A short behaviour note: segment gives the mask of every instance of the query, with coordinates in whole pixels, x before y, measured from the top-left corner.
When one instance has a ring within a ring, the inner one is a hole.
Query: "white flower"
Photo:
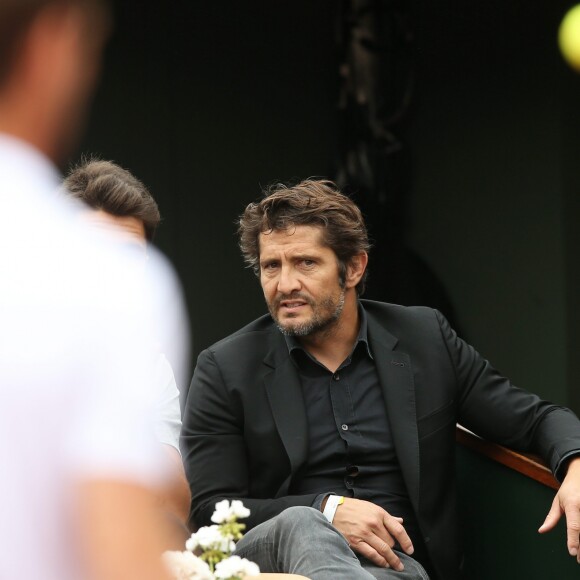
[[[195,533],[191,535],[191,537],[186,541],[185,545],[186,549],[192,552],[199,546],[198,541]]]
[[[228,521],[230,514],[230,502],[226,499],[216,503],[214,512],[211,518],[211,521],[217,524],[220,524]]]
[[[234,521],[237,518],[247,518],[250,514],[250,510],[244,507],[243,502],[239,500],[233,500],[231,503],[227,500],[223,500],[216,503],[215,510],[211,518],[214,523],[220,524]]]
[[[216,524],[211,526],[202,527],[187,540],[186,545],[187,550],[194,551],[198,546],[204,550],[219,550],[225,552],[230,553],[235,549],[235,544],[232,539],[223,535]]]
[[[239,500],[232,500],[230,510],[232,516],[236,517],[241,519],[249,517],[250,513],[250,510],[244,506],[243,502]]]
[[[243,559],[238,556],[232,556],[223,560],[216,565],[215,572],[215,578],[221,580],[227,580],[233,577],[243,578],[246,576],[257,576],[260,572],[258,565],[246,559]]]
[[[173,580],[215,580],[208,565],[188,551],[181,552],[177,551],[165,551],[162,557],[164,564],[170,573]]]

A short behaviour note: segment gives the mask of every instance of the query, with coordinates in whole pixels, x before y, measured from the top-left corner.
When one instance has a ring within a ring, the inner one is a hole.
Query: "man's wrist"
[[[568,469],[574,459],[580,459],[580,450],[576,449],[569,452],[565,454],[561,457],[554,470],[554,474],[559,483],[562,483],[567,474]]]
[[[566,475],[567,475],[572,471],[574,471],[580,474],[580,456],[576,455],[571,457],[568,461],[566,465]]]
[[[332,524],[338,506],[344,503],[344,496],[330,495],[323,502],[323,514],[328,521]]]

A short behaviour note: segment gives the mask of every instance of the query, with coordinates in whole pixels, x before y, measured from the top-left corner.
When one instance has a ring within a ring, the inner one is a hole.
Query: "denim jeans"
[[[237,544],[235,554],[253,561],[259,565],[262,572],[299,574],[315,580],[429,580],[427,573],[417,561],[403,553],[396,552],[406,569],[400,572],[389,568],[380,568],[364,558],[360,558],[352,551],[344,537],[325,518],[319,511],[309,507],[290,507],[275,517],[250,530]]]

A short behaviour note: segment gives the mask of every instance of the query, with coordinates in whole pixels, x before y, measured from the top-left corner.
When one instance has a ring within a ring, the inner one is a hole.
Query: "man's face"
[[[340,282],[337,258],[333,250],[323,245],[321,228],[316,226],[297,226],[286,231],[275,231],[260,234],[259,242],[260,250],[260,280],[270,313],[283,333],[292,336],[308,336],[330,328],[339,320],[344,305],[345,291]]]

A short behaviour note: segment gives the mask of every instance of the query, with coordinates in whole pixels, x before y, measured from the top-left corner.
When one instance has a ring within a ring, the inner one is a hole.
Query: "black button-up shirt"
[[[405,527],[415,546],[417,559],[424,560],[423,543],[402,475],[393,442],[384,399],[367,337],[367,318],[363,308],[359,306],[360,330],[352,352],[333,374],[305,350],[294,337],[286,337],[287,345],[300,377],[309,429],[308,437],[309,451],[306,465],[294,479],[290,490],[292,494],[323,493],[330,492],[376,503],[392,515],[403,517]]]

